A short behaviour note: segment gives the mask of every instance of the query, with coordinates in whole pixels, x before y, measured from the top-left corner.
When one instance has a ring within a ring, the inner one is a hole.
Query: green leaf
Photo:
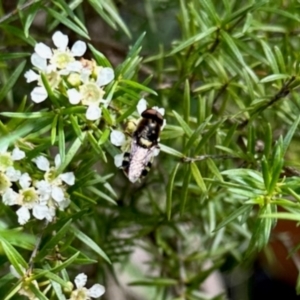
[[[274,74],[278,74],[280,73],[279,70],[276,59],[268,43],[267,44],[264,40],[260,40],[261,43],[267,59],[270,66]]]
[[[62,240],[69,228],[72,223],[72,219],[70,219],[63,225],[49,241],[47,241],[39,251],[36,257],[36,261],[37,260],[44,258],[48,253],[48,251],[52,251],[55,247],[55,246],[59,244],[60,240],[61,242]]]
[[[99,256],[103,258],[106,262],[111,263],[108,257],[102,249],[89,237],[81,231],[76,228],[73,226],[71,229],[79,240],[80,240],[89,248],[96,252]]]
[[[238,217],[244,214],[248,214],[251,209],[252,209],[252,205],[242,205],[242,206],[237,209],[236,209],[224,220],[214,229],[214,232],[219,230],[223,227],[230,223]]]
[[[185,164],[186,170],[184,173],[182,188],[181,193],[180,209],[180,213],[181,217],[183,215],[186,204],[188,197],[189,189],[189,185],[191,178],[191,169],[190,164],[187,164],[186,166]]]
[[[197,166],[194,162],[191,162],[191,168],[192,174],[197,184],[201,190],[202,192],[206,193],[207,191],[206,186],[203,179],[201,174]]]
[[[182,128],[187,136],[189,137],[191,136],[193,132],[189,126],[184,120],[176,111],[172,111],[175,117]]]
[[[215,32],[217,29],[218,31],[218,27],[215,26],[210,28],[204,32],[202,32],[196,35],[181,43],[180,44],[180,45],[176,47],[170,52],[169,56],[171,56],[181,51],[186,48],[187,48],[200,41],[202,41],[208,36]]]
[[[63,24],[70,29],[75,32],[79,35],[89,40],[90,40],[90,38],[88,34],[72,21],[68,19],[65,15],[61,14],[58,12],[49,7],[45,7],[46,11],[55,19],[59,21],[59,22]]]
[[[3,249],[8,259],[13,266],[20,275],[21,277],[24,273],[24,270],[21,268],[23,268],[26,270],[28,267],[27,263],[24,259],[14,247],[8,242],[4,239],[0,237],[0,241]]]
[[[167,196],[166,207],[167,219],[169,220],[171,219],[172,203],[172,197],[174,186],[174,182],[178,169],[178,168],[180,165],[180,163],[177,163],[173,169],[170,175],[169,181],[167,187]]]
[[[178,281],[174,279],[168,278],[162,278],[157,277],[153,278],[149,278],[144,280],[140,280],[134,281],[127,283],[131,286],[158,286],[162,287],[167,286],[174,286],[178,285]]]
[[[273,81],[286,79],[290,78],[290,75],[282,74],[271,74],[273,75],[269,75],[264,78],[260,81],[262,83],[271,82]]]
[[[27,61],[22,61],[15,70],[9,78],[6,83],[1,89],[0,92],[0,102],[2,102],[5,98],[10,90],[12,89],[19,77],[23,72],[26,62]]]
[[[295,132],[298,127],[298,126],[300,119],[300,114],[296,120],[295,120],[293,124],[290,128],[285,137],[283,141],[283,156],[284,156],[286,152],[288,147],[290,144],[292,138]]]
[[[215,9],[215,5],[209,0],[201,0],[200,2],[203,7],[205,12],[207,13],[210,19],[214,21],[215,24],[219,26],[220,24],[220,19]]]
[[[165,145],[160,143],[159,146],[161,151],[168,154],[175,156],[179,158],[184,158],[184,155],[176,150]]]
[[[246,65],[244,61],[243,57],[234,40],[226,31],[222,30],[220,32],[222,37],[224,41],[228,46],[234,55],[235,57],[239,62],[242,66],[246,66]]]
[[[61,160],[62,161],[66,160],[65,159],[65,155],[66,151],[65,146],[65,137],[64,124],[64,120],[62,116],[60,116],[58,122],[58,140],[59,152]]]
[[[82,141],[80,138],[76,138],[76,139],[72,145],[69,149],[65,157],[65,158],[61,163],[61,164],[56,171],[58,173],[56,174],[61,174],[64,170],[69,164],[72,160],[81,146],[82,145]],[[86,132],[84,132],[82,133],[83,139],[84,139],[86,135]]]
[[[132,88],[143,91],[153,94],[153,95],[157,95],[157,93],[153,90],[139,83],[134,81],[123,79],[119,81],[121,82],[119,83],[124,83]]]

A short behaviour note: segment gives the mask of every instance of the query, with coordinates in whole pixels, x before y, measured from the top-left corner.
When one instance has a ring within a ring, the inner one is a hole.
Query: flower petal
[[[8,188],[5,192],[2,197],[2,200],[4,204],[10,206],[14,205],[19,204],[19,197],[21,196],[10,188]]]
[[[99,86],[103,86],[106,85],[111,82],[114,78],[114,73],[113,69],[108,67],[103,67],[105,68],[101,68],[98,74],[97,78],[97,82],[96,82]]]
[[[140,115],[147,109],[147,101],[143,98],[141,98],[138,103],[137,106],[137,110]]]
[[[85,42],[81,41],[76,41],[73,45],[71,49],[72,54],[77,57],[79,57],[83,55],[86,51],[87,47]]]
[[[5,174],[8,178],[10,181],[15,182],[19,180],[21,176],[21,171],[15,169],[14,167],[10,166],[6,169]],[[2,183],[3,185],[3,182]]]
[[[23,224],[27,223],[30,218],[30,216],[29,209],[27,207],[23,206],[17,210],[16,213],[18,216],[18,221],[20,225],[25,225]]]
[[[46,71],[47,69],[47,60],[44,58],[43,58],[36,53],[33,53],[31,56],[31,61],[32,65],[36,67],[37,68],[42,71]]]
[[[54,159],[54,163],[56,170],[61,164],[61,157],[59,153],[57,154],[56,155]]]
[[[30,187],[32,179],[31,178],[28,173],[23,173],[20,178],[19,180],[20,186],[23,188],[21,189],[25,189],[29,187]]]
[[[65,172],[67,173],[60,174],[59,177],[60,178],[66,183],[70,186],[74,185],[75,181],[75,177],[73,172]]]
[[[76,276],[74,281],[77,288],[78,289],[84,287],[87,281],[87,276],[83,273],[81,273]]]
[[[79,61],[75,61],[68,63],[66,67],[66,71],[67,70],[71,72],[77,72],[79,73],[83,68],[83,66],[81,62]]]
[[[52,38],[54,45],[59,49],[63,51],[65,51],[67,47],[69,40],[68,36],[63,34],[61,31],[57,31],[53,34]]]
[[[36,219],[41,220],[45,219],[49,221],[50,222],[52,221],[54,216],[55,216],[55,211],[53,216],[53,210],[51,210],[47,205],[43,205],[39,204],[34,206],[32,211],[33,215]]]
[[[124,157],[124,153],[121,153],[114,156],[114,163],[116,167],[120,168],[122,166]]]
[[[38,43],[36,44],[34,49],[37,54],[41,57],[45,59],[50,59],[52,56],[53,55],[50,47],[43,43]]]
[[[60,202],[64,200],[64,197],[65,199],[64,193],[62,188],[57,186],[53,186],[52,189],[51,195],[53,199],[57,202]]]
[[[26,77],[26,82],[29,83],[35,81],[37,81],[38,80],[40,76],[32,70],[31,69],[27,71],[24,75],[25,79]]]
[[[36,103],[40,103],[44,101],[48,96],[46,89],[43,87],[36,87],[32,90],[31,95],[31,97],[32,101]]]
[[[154,109],[159,112],[163,117],[165,113],[165,109],[164,108],[160,108],[156,106],[152,107],[152,109]]]
[[[113,145],[118,146],[122,146],[125,142],[126,138],[125,140],[125,134],[123,132],[116,130],[112,130],[111,134],[110,135],[110,140]]]
[[[50,166],[50,161],[49,163],[48,159],[43,156],[39,156],[35,158],[34,157],[33,162],[35,162],[38,168],[39,169],[43,171],[45,171],[49,170]]]
[[[95,284],[89,289],[88,290],[88,296],[95,298],[97,298],[101,296],[105,293],[105,287],[99,284]]]
[[[87,110],[86,113],[86,117],[87,119],[92,121],[97,120],[101,117],[102,110],[101,109],[98,105],[90,105]]]
[[[81,93],[76,89],[74,88],[70,88],[72,89],[68,89],[67,92],[68,98],[70,103],[74,105],[78,104],[81,101],[82,97]]]
[[[15,161],[23,159],[25,156],[25,152],[21,150],[17,147],[15,147],[12,152],[12,159]]]

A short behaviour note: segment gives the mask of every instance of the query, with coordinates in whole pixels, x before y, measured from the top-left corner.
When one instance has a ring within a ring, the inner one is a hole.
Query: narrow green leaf
[[[260,215],[260,218],[264,218],[281,219],[290,220],[300,222],[300,214],[296,214],[284,212],[279,212],[277,213],[272,213]]]
[[[81,36],[89,40],[90,40],[90,38],[88,34],[72,21],[68,19],[65,15],[61,14],[58,12],[49,7],[45,7],[47,12],[55,19],[56,19],[67,27]]]
[[[209,0],[201,0],[200,3],[203,7],[205,11],[208,15],[210,19],[214,21],[215,25],[220,25],[220,19],[215,9],[215,5]]]
[[[71,219],[67,221],[56,233],[39,251],[36,257],[36,260],[46,257],[48,251],[52,251],[59,242],[62,241],[62,240],[69,228],[72,223],[72,219]]]
[[[268,43],[267,44],[264,40],[260,40],[262,46],[269,64],[274,74],[278,74],[280,73],[279,70],[276,59]]]
[[[65,139],[64,124],[64,120],[62,116],[60,116],[58,122],[58,140],[59,152],[61,160],[62,161],[66,160],[65,159],[66,150],[65,145]]]
[[[59,174],[63,172],[64,170],[69,164],[70,163],[77,152],[82,144],[82,142],[80,138],[76,138],[76,139],[72,145],[69,149],[66,155],[64,160],[62,160],[61,164],[58,168],[57,170],[57,174]],[[83,139],[84,139],[86,135],[86,132],[84,132],[82,133]]]
[[[8,242],[4,239],[0,237],[0,241],[2,245],[2,247],[7,257],[10,262],[14,267],[18,273],[22,276],[24,274],[24,270],[21,268],[23,268],[26,270],[28,267],[27,263],[24,259],[14,247]]]
[[[159,146],[162,152],[172,155],[177,157],[182,158],[184,157],[184,155],[178,151],[174,149],[160,143]]]
[[[174,186],[174,182],[180,163],[177,163],[173,169],[170,175],[169,180],[167,187],[167,196],[166,207],[167,219],[169,220],[171,219],[172,203],[172,197]]]
[[[259,81],[262,83],[271,82],[273,81],[286,79],[290,78],[290,75],[284,74],[271,74],[273,75],[269,75],[265,77],[261,80]]]
[[[219,28],[215,26],[210,28],[204,32],[200,32],[202,33],[196,35],[181,43],[180,44],[180,45],[176,47],[170,52],[169,56],[171,56],[183,50],[183,49],[187,48],[200,41],[203,41],[208,36],[215,32],[215,31]]]
[[[189,137],[191,136],[193,132],[189,126],[184,120],[177,112],[173,110],[174,111],[172,111],[175,117],[182,128],[187,136]]]
[[[123,83],[131,87],[132,88],[143,91],[150,93],[154,95],[157,95],[156,91],[153,90],[137,82],[129,80],[123,79],[119,81],[121,82],[119,83]]]
[[[230,49],[234,55],[235,57],[239,62],[242,66],[246,66],[245,62],[244,61],[243,57],[234,40],[226,31],[222,30],[220,32],[223,39]]]
[[[252,209],[252,205],[242,205],[242,206],[237,209],[236,209],[224,220],[214,229],[214,232],[217,231],[223,227],[230,223],[238,217],[244,214],[248,214],[251,209]]]
[[[191,168],[192,174],[197,184],[201,190],[202,192],[206,193],[207,191],[206,186],[203,179],[201,174],[197,166],[194,162],[191,162]]]
[[[102,249],[89,237],[81,231],[76,228],[73,226],[71,229],[79,240],[80,240],[88,247],[94,251],[107,262],[110,263],[111,263],[108,257]]]
[[[54,115],[54,113],[52,112],[19,112],[21,113],[13,112],[0,112],[0,115],[2,115],[6,117],[8,117],[20,119],[37,119],[49,117],[53,117]]]
[[[51,125],[51,144],[54,145],[56,140],[57,134],[57,125],[58,119],[58,115],[57,113],[54,117],[53,121]]]
[[[112,67],[112,66],[109,60],[99,51],[92,45],[90,44],[88,44],[88,46],[91,51],[92,52],[95,59],[98,64],[99,65],[105,67]]]
[[[188,79],[187,81],[186,79],[184,87],[183,102],[183,111],[184,119],[187,124],[189,123],[190,109],[190,87]]]
[[[293,124],[290,128],[285,137],[283,141],[283,154],[284,156],[286,152],[288,147],[295,132],[298,127],[298,126],[300,119],[300,114],[296,120],[295,120]]]
[[[22,61],[15,70],[12,74],[8,79],[5,85],[4,84],[0,91],[0,102],[4,100],[7,95],[8,92],[12,89],[19,77],[23,72],[26,62],[27,61]]]
[[[184,173],[182,188],[181,193],[180,209],[180,213],[181,217],[183,215],[186,204],[188,197],[189,189],[189,185],[191,178],[191,168],[190,164],[186,164],[188,165],[185,165],[186,170]]]

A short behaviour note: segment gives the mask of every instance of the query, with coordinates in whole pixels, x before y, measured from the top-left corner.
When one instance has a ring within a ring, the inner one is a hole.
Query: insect
[[[146,176],[150,170],[155,152],[159,149],[158,142],[160,131],[164,121],[163,117],[157,110],[153,109],[147,109],[141,114],[142,118],[139,122],[132,136],[132,140],[130,150],[130,152],[125,152],[122,164],[122,167],[125,173],[131,182],[135,182],[140,178]]]

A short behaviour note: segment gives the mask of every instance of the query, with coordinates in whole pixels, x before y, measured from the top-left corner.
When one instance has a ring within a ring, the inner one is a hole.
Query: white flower
[[[111,134],[110,135],[110,140],[113,145],[117,146],[121,146],[125,143],[126,139],[125,134],[123,132],[116,130],[112,130]]]
[[[84,273],[80,273],[82,274],[77,275],[75,279],[76,290],[72,291],[71,295],[69,300],[89,300],[92,298],[97,298],[101,296],[105,293],[105,287],[99,284],[95,284],[89,289],[88,289],[84,287],[87,281],[87,277]]]
[[[12,159],[15,161],[23,159],[25,156],[25,152],[21,150],[17,147],[15,147],[12,152]]]

